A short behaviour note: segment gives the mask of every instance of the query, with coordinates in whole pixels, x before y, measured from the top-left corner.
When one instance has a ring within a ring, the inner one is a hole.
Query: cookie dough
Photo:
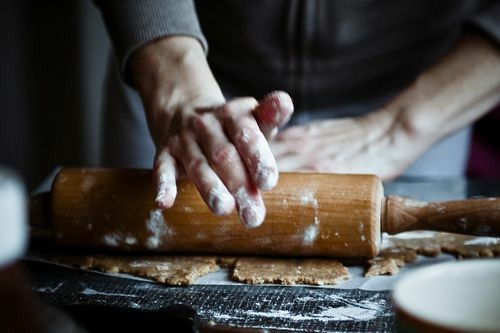
[[[273,283],[290,285],[297,284],[325,285],[336,284],[341,281],[349,279],[350,276],[347,268],[341,263],[335,260],[329,259],[297,259],[275,258],[250,257],[248,258],[239,258],[233,270],[232,278],[239,282],[254,284]]]
[[[101,255],[93,256],[58,256],[54,257],[54,261],[84,269],[94,269],[112,274],[126,273],[142,277],[153,280],[157,282],[172,285],[184,285],[193,284],[198,278],[207,274],[218,270],[217,258],[212,256],[123,256]]]
[[[413,234],[417,238],[401,238],[397,236],[391,237],[389,243],[395,248],[403,248],[413,250],[418,254],[434,257],[439,255],[443,252],[448,252],[443,249],[452,249],[459,246],[463,246],[466,242],[477,238],[478,237],[438,232],[423,232],[419,234],[428,235],[427,237],[420,237],[418,232],[414,232],[409,235]]]
[[[369,277],[386,274],[393,275],[398,273],[400,268],[407,263],[416,261],[417,254],[433,257],[445,253],[451,254],[460,259],[487,257],[496,257],[500,256],[500,239],[489,238],[485,243],[485,238],[480,238],[471,236],[454,234],[437,232],[411,232],[404,236],[393,236],[388,239],[388,247],[381,251],[380,255],[375,258],[368,261],[369,266],[364,277]]]
[[[320,259],[306,258],[302,259],[286,258],[220,256],[186,256],[162,255],[145,256],[107,255],[102,254],[89,256],[68,255],[52,257],[52,261],[85,269],[93,269],[113,274],[126,273],[146,278],[161,283],[172,285],[182,285],[193,284],[200,277],[223,268],[229,268],[232,279],[238,282],[257,284],[301,284],[324,285],[335,284],[341,281],[349,279],[349,272],[342,262],[332,259]],[[432,232],[413,232],[390,237],[386,240],[384,248],[376,258],[365,261],[368,267],[365,273],[365,277],[369,277],[388,274],[393,275],[398,273],[401,267],[416,260],[418,254],[428,256],[436,256],[444,252],[454,255],[459,259],[500,256],[500,239],[487,239],[461,235]]]
[[[417,258],[416,251],[403,248],[390,248],[382,250],[380,254],[375,258],[368,261],[370,266],[366,272],[364,277],[369,277],[388,274],[391,275],[397,274],[399,272],[399,268],[410,262],[415,262]]]

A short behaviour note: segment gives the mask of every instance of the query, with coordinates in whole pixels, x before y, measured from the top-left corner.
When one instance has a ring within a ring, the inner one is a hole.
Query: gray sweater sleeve
[[[482,10],[478,14],[471,18],[470,23],[484,33],[494,42],[500,47],[500,1],[497,0],[490,3]]]
[[[100,10],[108,32],[110,36],[123,78],[127,77],[126,68],[127,62],[131,54],[136,50],[149,42],[164,36],[175,35],[181,35],[194,37],[199,40],[206,53],[208,48],[206,40],[201,31],[194,5],[193,0],[93,0]]]

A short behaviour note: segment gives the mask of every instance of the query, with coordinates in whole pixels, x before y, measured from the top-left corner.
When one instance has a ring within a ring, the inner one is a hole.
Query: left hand
[[[402,173],[430,145],[424,140],[415,141],[411,139],[411,132],[405,130],[404,117],[399,116],[398,110],[382,109],[367,115],[354,118],[343,118],[318,121],[305,125],[288,128],[279,133],[271,144],[271,149],[275,156],[280,171],[295,171],[378,174],[384,180],[393,179]]]
[[[500,49],[488,39],[475,32],[466,32],[448,53],[418,76],[412,83],[382,109],[361,117],[328,120],[290,128],[281,132],[271,144],[280,171],[306,171],[352,173],[374,173],[387,180],[397,177],[427,149],[448,135],[466,126],[487,112],[500,101]]]

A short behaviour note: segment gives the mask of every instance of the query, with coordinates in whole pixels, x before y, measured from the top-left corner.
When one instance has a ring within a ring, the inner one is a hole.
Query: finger
[[[194,136],[189,134],[184,134],[181,138],[181,143],[177,155],[183,165],[187,175],[192,182],[211,211],[217,215],[227,215],[235,208],[235,202],[232,196],[210,166],[206,158],[201,149],[196,142]]]
[[[219,177],[236,200],[236,204],[242,223],[248,227],[254,227],[258,226],[263,222],[265,215],[265,208],[261,197],[257,189],[253,184],[236,148],[227,138],[219,121],[214,114],[205,114],[204,116],[193,119],[193,127],[196,132],[197,140],[202,147],[207,157],[210,164]],[[238,108],[237,101],[233,101],[226,104],[223,108]]]
[[[278,172],[275,159],[265,138],[253,117],[239,117],[234,115],[230,115],[224,119],[224,124],[229,137],[236,147],[246,166],[254,182],[259,189],[264,190],[269,190],[275,186],[278,180]]]
[[[282,91],[274,91],[267,95],[260,101],[258,106],[255,109],[253,113],[261,130],[266,138],[271,138],[277,133],[277,129],[284,126],[289,120],[293,113],[294,109],[293,103],[289,95]]]
[[[176,177],[176,161],[170,153],[168,149],[164,149],[157,152],[153,166],[153,173],[156,186],[157,195],[155,201],[157,207],[161,209],[169,208],[173,206],[177,194]]]

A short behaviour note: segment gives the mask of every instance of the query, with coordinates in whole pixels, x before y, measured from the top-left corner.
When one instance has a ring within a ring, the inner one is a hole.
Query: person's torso
[[[227,87],[235,94],[252,95],[258,97],[274,89],[283,89],[291,94],[299,109],[313,109],[376,100],[400,90],[410,82],[423,70],[445,53],[460,36],[465,22],[484,4],[480,1],[470,0],[426,0],[412,1],[390,0],[224,0],[200,0],[195,3],[203,31],[209,43],[208,59],[215,75],[223,87]]]

